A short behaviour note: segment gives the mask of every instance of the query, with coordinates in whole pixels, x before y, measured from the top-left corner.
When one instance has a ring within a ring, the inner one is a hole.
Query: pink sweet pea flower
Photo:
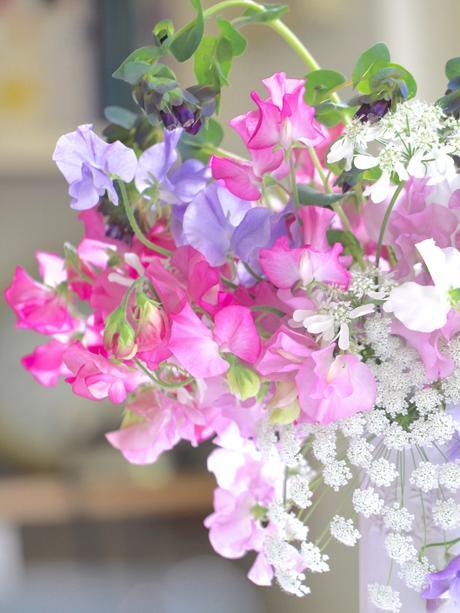
[[[298,215],[302,222],[301,230],[301,234],[303,245],[307,245],[317,251],[325,252],[329,250],[330,246],[327,239],[327,231],[333,220],[336,215],[333,211],[324,207],[314,206],[304,206],[298,211]]]
[[[69,375],[70,373],[63,361],[64,354],[68,347],[67,343],[62,343],[56,340],[52,340],[45,344],[37,346],[32,353],[22,358],[21,362],[25,369],[29,371],[38,383],[46,387],[56,386],[60,378]]]
[[[343,250],[342,244],[336,243],[332,248],[325,252],[317,251],[309,247],[290,249],[287,237],[283,236],[278,239],[273,247],[269,249],[260,249],[260,263],[263,271],[269,281],[279,288],[284,289],[289,289],[299,281],[304,287],[314,280],[325,283],[336,284],[346,288],[350,280],[350,274],[339,261],[339,257]]]
[[[252,363],[256,362],[260,352],[260,340],[259,335],[255,326],[251,312],[248,308],[237,305],[232,305],[224,308],[215,315],[214,337],[219,345],[221,351],[231,352],[241,359],[247,362]]]
[[[207,424],[207,413],[188,396],[185,402],[180,402],[161,393],[157,390],[147,389],[136,397],[127,407],[134,415],[130,422],[118,430],[106,434],[106,438],[115,448],[119,450],[128,461],[134,464],[147,464],[155,462],[162,452],[172,449],[181,440],[187,440],[196,446],[200,440],[200,433]]]
[[[66,379],[72,386],[72,391],[76,394],[92,400],[100,400],[108,398],[115,404],[123,403],[129,393],[133,392],[140,384],[146,381],[146,376],[139,372],[123,364],[116,364],[99,354],[93,353],[84,348],[81,343],[76,342],[67,349],[64,355],[64,363],[73,375]]]
[[[326,141],[326,132],[314,118],[315,110],[304,102],[304,80],[287,79],[285,73],[278,73],[262,81],[270,94],[266,100],[262,100],[255,91],[251,95],[259,110],[249,112],[232,120],[230,124],[240,136],[249,150],[251,161],[213,156],[210,163],[213,177],[222,180],[230,192],[245,200],[258,200],[261,196],[261,187],[264,175],[270,173],[279,181],[289,173],[289,167],[285,160],[284,153],[295,143],[300,142],[308,146],[316,146]]]
[[[215,317],[215,324],[214,331],[209,330],[187,303],[180,312],[172,316],[171,334],[169,348],[180,363],[192,376],[200,378],[214,377],[225,373],[229,367],[228,362],[221,357],[221,352],[231,352],[243,360],[253,363],[257,360],[260,348],[260,340],[249,309],[241,306],[228,306],[219,311]]]
[[[356,413],[369,410],[374,406],[376,395],[376,383],[371,371],[356,355],[346,354],[339,355],[334,358],[335,345],[332,344],[311,354],[303,363],[296,376],[296,381],[303,418],[306,422],[326,425],[351,416]]]
[[[316,146],[325,140],[325,135],[319,123],[314,119],[315,109],[307,105],[304,100],[305,80],[287,79],[285,73],[275,73],[272,77],[262,80],[270,94],[269,98],[262,100],[256,92],[252,92],[251,96],[259,109],[258,121],[248,141],[248,147],[254,149],[264,149],[280,145],[284,150],[288,150],[294,143],[301,142],[308,146]]]
[[[79,323],[70,314],[66,297],[59,287],[66,279],[66,273],[64,267],[64,260],[53,254],[39,252],[36,256],[39,264],[39,270],[44,282],[43,284],[32,279],[23,268],[17,266],[11,285],[5,290],[5,300],[17,315],[17,328],[30,329],[43,334],[51,335],[72,332]]]
[[[258,372],[263,375],[276,380],[281,380],[285,378],[292,379],[291,373],[296,373],[307,359],[318,347],[312,338],[308,335],[296,332],[286,327],[282,326],[276,334],[270,338],[257,365]]]

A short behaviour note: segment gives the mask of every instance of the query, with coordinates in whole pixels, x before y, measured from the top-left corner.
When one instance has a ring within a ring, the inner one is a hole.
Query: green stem
[[[378,267],[381,255],[384,237],[391,214],[398,198],[406,182],[401,182],[394,193],[392,198],[386,210],[382,223],[380,230],[377,246],[376,253],[376,262],[375,260],[376,267]]]
[[[420,551],[419,558],[422,558],[426,550],[426,549],[436,547],[445,547],[449,548],[456,544],[460,542],[460,537],[457,538],[450,541],[446,541],[430,543],[423,546]]]
[[[142,244],[154,251],[160,254],[168,257],[172,255],[170,251],[150,241],[143,233],[138,223],[133,210],[130,204],[125,183],[120,180],[117,181],[120,190],[122,203],[132,230]]]
[[[169,383],[165,382],[160,379],[153,373],[147,368],[144,365],[139,359],[135,358],[134,361],[137,366],[151,379],[153,383],[165,389],[176,389],[182,387],[189,384],[189,383],[193,382],[194,378],[190,377],[180,382],[176,383]]]
[[[300,204],[299,195],[296,180],[295,167],[295,163],[293,157],[291,150],[289,153],[289,158],[290,180],[293,197],[294,209],[297,215]]]
[[[254,279],[260,282],[266,281],[265,280],[265,279],[256,273],[248,263],[243,261],[243,263],[242,261],[244,267],[251,276],[255,278]]]
[[[319,64],[310,52],[303,44],[290,28],[285,25],[281,20],[277,19],[265,23],[272,29],[289,45],[304,63],[310,71],[320,69]],[[223,0],[205,10],[203,14],[205,19],[225,9],[238,7],[247,8],[251,8],[258,12],[264,12],[266,7],[252,0]],[[340,101],[339,96],[334,92],[330,98],[339,105]]]

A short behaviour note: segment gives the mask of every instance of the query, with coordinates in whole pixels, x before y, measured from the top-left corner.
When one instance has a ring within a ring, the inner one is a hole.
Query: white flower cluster
[[[399,181],[406,181],[409,177],[428,178],[428,184],[433,185],[450,178],[456,174],[454,156],[460,154],[459,121],[445,115],[439,105],[432,105],[419,101],[410,101],[399,104],[395,110],[388,113],[377,123],[361,123],[357,120],[353,121],[339,140],[334,143],[328,155],[328,162],[332,163],[345,159],[346,169],[350,169],[353,163],[356,168],[364,170],[375,168],[380,169],[380,178],[369,186],[366,193],[377,203],[382,202],[389,194],[392,188],[392,178],[396,175]],[[371,142],[373,151],[377,147],[377,153],[371,154],[369,150]]]

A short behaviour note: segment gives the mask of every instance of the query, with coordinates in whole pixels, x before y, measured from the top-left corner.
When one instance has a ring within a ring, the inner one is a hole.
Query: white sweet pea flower
[[[393,289],[383,307],[385,312],[391,313],[405,325],[408,329],[423,332],[431,332],[441,328],[447,323],[447,316],[452,307],[459,300],[456,294],[460,287],[460,252],[456,249],[451,247],[443,249],[437,247],[433,239],[427,239],[415,245],[419,252],[432,278],[434,285],[424,286],[414,282],[407,282]]]
[[[331,164],[339,161],[343,159],[346,161],[345,168],[347,171],[351,169],[355,150],[361,150],[366,148],[368,142],[376,139],[380,131],[379,127],[371,125],[362,122],[358,119],[354,119],[350,125],[346,129],[343,135],[333,143],[327,156],[327,162]]]

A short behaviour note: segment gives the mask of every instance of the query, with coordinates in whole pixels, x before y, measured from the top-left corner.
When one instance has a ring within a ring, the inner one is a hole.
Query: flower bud
[[[105,349],[110,353],[119,359],[126,360],[131,359],[137,352],[136,336],[134,330],[127,320],[123,309],[120,307],[111,313],[106,322],[103,337]]]
[[[186,129],[191,127],[195,122],[195,117],[193,112],[186,103],[181,104],[173,107],[173,113],[180,125]]]

